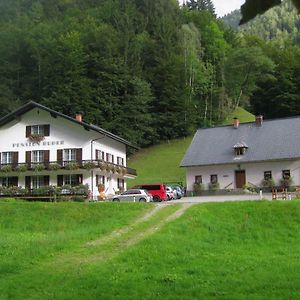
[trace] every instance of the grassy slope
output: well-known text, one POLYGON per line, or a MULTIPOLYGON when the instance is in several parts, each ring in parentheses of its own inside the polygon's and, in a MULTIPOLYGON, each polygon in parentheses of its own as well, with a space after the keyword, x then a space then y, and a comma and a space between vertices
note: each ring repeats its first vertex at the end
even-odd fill
POLYGON ((118 206, 107 203, 92 204, 78 203, 35 203, 25 202, 5 203, 0 201, 0 277, 20 272, 44 259, 65 251, 68 251, 77 245, 89 240, 107 233, 128 223, 138 215, 146 211, 149 207, 141 205, 130 204, 126 206, 118 206))
MULTIPOLYGON (((89 261, 88 265, 82 264, 89 254, 86 248, 81 249, 82 258, 69 266, 62 264, 54 271, 50 264, 43 265, 44 260, 51 261, 55 256, 41 258, 36 262, 29 251, 23 252, 23 260, 33 262, 24 269, 16 269, 0 277, 0 299, 167 299, 209 299, 213 298, 234 299, 298 299, 300 294, 300 262, 299 258, 300 248, 300 201, 295 201, 269 202, 212 203, 194 206, 181 218, 166 225, 163 229, 134 246, 109 259, 104 259, 100 256, 89 261)), ((6 243, 0 243, 2 252, 13 244, 17 247, 22 247, 23 233, 30 232, 38 247, 43 247, 45 252, 51 243, 46 239, 40 240, 39 236, 54 225, 53 234, 62 232, 62 214, 58 219, 58 224, 48 223, 53 216, 51 209, 36 217, 36 221, 26 217, 27 209, 23 204, 11 210, 5 207, 4 221, 1 217, 1 235, 7 236, 6 243), (23 224, 23 229, 14 223, 23 224), (13 235, 8 239, 12 231, 13 235)), ((116 209, 110 220, 110 224, 119 223, 119 208, 123 213, 144 205, 113 205, 104 206, 105 211, 116 209)), ((80 212, 83 221, 91 215, 95 226, 101 231, 102 225, 106 228, 107 218, 95 220, 93 213, 95 206, 91 205, 80 212)), ((69 218, 72 214, 67 218, 76 228, 75 233, 80 227, 83 232, 91 223, 87 220, 78 226, 69 218)), ((80 234, 77 238, 71 231, 67 231, 74 239, 73 243, 78 243, 82 238, 80 234)), ((15 257, 15 248, 11 248, 4 258, 15 257)), ((45 208, 48 204, 39 204, 45 208)), ((171 209, 175 206, 169 206, 165 209, 171 209)), ((78 213, 71 208, 74 214, 78 213)), ((34 217, 35 213, 29 216, 34 217)))
MULTIPOLYGON (((128 162, 129 166, 137 170, 139 176, 134 180, 128 180, 128 187, 141 183, 175 182, 181 182, 185 184, 185 169, 179 167, 181 161, 192 140, 192 136, 187 138, 178 140, 174 140, 141 150, 136 154, 130 158, 128 162)), ((231 124, 233 118, 238 117, 243 122, 247 122, 254 121, 254 116, 242 108, 238 108, 224 121, 224 125, 231 124)))

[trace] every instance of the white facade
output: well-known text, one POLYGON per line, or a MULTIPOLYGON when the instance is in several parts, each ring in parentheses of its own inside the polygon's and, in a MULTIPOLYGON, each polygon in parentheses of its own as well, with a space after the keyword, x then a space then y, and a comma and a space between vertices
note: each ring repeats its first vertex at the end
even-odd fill
MULTIPOLYGON (((77 149, 83 164, 87 161, 95 161, 97 159, 106 161, 114 159, 110 163, 116 167, 120 166, 122 170, 128 170, 122 167, 126 167, 126 145, 123 143, 88 127, 69 120, 60 115, 56 115, 39 107, 36 107, 31 110, 20 115, 15 119, 5 124, 0 127, 0 138, 1 168, 5 165, 8 153, 17 153, 17 165, 28 163, 28 156, 31 155, 31 163, 36 160, 39 153, 47 153, 47 159, 49 164, 59 161, 58 152, 62 153, 63 161, 71 159, 72 150, 70 150, 70 156, 66 149, 77 149), (40 142, 32 142, 26 135, 26 126, 47 125, 49 129, 49 136, 45 136, 40 142), (99 158, 99 150, 105 154, 99 158)), ((114 194, 123 186, 126 190, 126 183, 124 179, 135 177, 127 172, 115 172, 104 170, 97 168, 89 169, 79 168, 75 170, 66 170, 63 168, 54 171, 46 169, 37 173, 31 170, 20 173, 15 171, 6 173, 0 171, 0 177, 5 177, 18 176, 18 186, 24 187, 30 183, 25 183, 25 178, 37 176, 49 176, 49 185, 58 185, 58 175, 76 174, 80 176, 80 184, 88 184, 90 190, 94 198, 98 196, 97 183, 104 183, 106 194, 114 194)))
POLYGON ((211 175, 217 175, 217 180, 220 186, 220 189, 226 189, 231 190, 237 188, 236 171, 245 171, 245 184, 254 185, 260 188, 265 172, 271 171, 272 178, 274 179, 275 185, 280 186, 280 181, 283 177, 283 171, 290 171, 290 175, 293 180, 295 185, 300 185, 300 160, 282 160, 280 161, 271 161, 251 163, 241 163, 205 166, 193 167, 186 167, 187 181, 187 191, 193 191, 193 186, 197 176, 201 176, 203 186, 205 190, 207 190, 211 181, 211 175))

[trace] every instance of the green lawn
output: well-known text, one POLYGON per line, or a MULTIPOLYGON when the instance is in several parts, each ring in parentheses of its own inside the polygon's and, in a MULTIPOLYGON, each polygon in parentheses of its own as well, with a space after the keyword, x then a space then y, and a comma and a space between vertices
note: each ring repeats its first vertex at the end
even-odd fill
POLYGON ((152 226, 153 228, 169 215, 175 212, 180 206, 167 206, 159 211, 155 216, 143 223, 133 224, 131 230, 124 230, 123 234, 94 247, 87 246, 86 241, 100 236, 127 223, 133 218, 153 207, 146 204, 72 204, 0 203, 1 253, 0 299, 171 299, 300 299, 300 200, 271 202, 209 203, 192 206, 181 218, 163 225, 162 229, 134 244, 129 241, 152 226))
MULTIPOLYGON (((186 178, 185 169, 179 167, 181 161, 191 142, 193 137, 191 136, 183 139, 167 141, 158 145, 143 149, 139 151, 129 159, 128 163, 129 167, 136 169, 138 173, 138 175, 136 179, 128 181, 128 186, 130 187, 136 184, 149 183, 158 183, 162 182, 166 183, 171 182, 180 182, 185 185, 186 178)), ((239 118, 241 122, 249 122, 254 121, 255 117, 253 115, 242 108, 238 108, 224 121, 223 125, 231 124, 234 117, 239 118)))
POLYGON ((68 252, 84 242, 100 236, 127 224, 139 215, 144 213, 150 206, 130 204, 123 206, 112 205, 109 203, 62 203, 20 202, 8 203, 0 201, 0 277, 9 276, 21 273, 28 268, 38 264, 41 261, 53 257, 59 253, 68 252))

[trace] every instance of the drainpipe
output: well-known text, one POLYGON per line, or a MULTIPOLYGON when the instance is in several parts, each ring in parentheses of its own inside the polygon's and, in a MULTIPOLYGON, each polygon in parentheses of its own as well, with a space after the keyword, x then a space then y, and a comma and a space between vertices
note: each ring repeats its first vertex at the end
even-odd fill
MULTIPOLYGON (((99 138, 93 139, 90 141, 91 149, 91 162, 93 162, 93 142, 97 141, 98 140, 105 139, 103 138, 107 137, 105 134, 104 136, 99 138)), ((94 173, 93 169, 91 169, 91 190, 92 196, 93 198, 94 186, 93 181, 94 173)))

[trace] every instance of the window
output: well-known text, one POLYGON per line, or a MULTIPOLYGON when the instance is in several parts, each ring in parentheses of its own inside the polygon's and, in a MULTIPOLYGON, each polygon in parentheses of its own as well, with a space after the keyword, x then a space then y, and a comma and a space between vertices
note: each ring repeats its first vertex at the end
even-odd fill
POLYGON ((108 153, 106 155, 106 161, 110 163, 114 163, 114 156, 112 154, 108 153))
POLYGON ((124 166, 124 158, 118 157, 117 158, 117 164, 123 166, 124 166))
POLYGON ((210 181, 213 185, 214 184, 218 183, 218 175, 214 174, 215 175, 211 175, 210 177, 210 181))
POLYGON ((12 152, 3 152, 2 155, 1 163, 4 164, 11 164, 12 162, 12 152))
POLYGON ((43 125, 33 125, 35 126, 31 126, 31 135, 39 135, 44 136, 45 132, 45 129, 44 131, 45 126, 43 125))
POLYGON ((69 175, 64 175, 63 179, 64 185, 69 185, 74 186, 78 185, 78 176, 75 174, 67 174, 69 175))
POLYGON ((96 160, 103 160, 104 162, 105 158, 105 153, 103 151, 96 149, 96 160))
POLYGON ((202 184, 202 175, 199 175, 195 176, 195 183, 198 184, 202 184))
POLYGON ((31 159, 33 163, 40 163, 44 162, 44 151, 40 150, 36 151, 32 151, 32 155, 31 159))
POLYGON ((96 184, 97 186, 101 184, 105 185, 105 176, 101 175, 96 175, 96 184))
POLYGON ((31 187, 34 188, 39 188, 43 186, 44 186, 44 176, 32 176, 32 182, 31 187))
POLYGON ((3 177, 2 180, 2 186, 9 187, 14 186, 18 186, 18 177, 3 177))
POLYGON ((242 147, 240 148, 235 148, 235 153, 237 156, 244 155, 246 150, 246 148, 242 147))
POLYGON ((272 172, 270 171, 265 171, 264 174, 264 179, 267 180, 272 179, 272 172))
POLYGON ((118 188, 119 189, 124 189, 124 179, 122 179, 118 178, 117 182, 118 188))
POLYGON ((290 177, 290 170, 283 170, 282 173, 282 178, 285 179, 289 179, 290 177))
POLYGON ((66 161, 76 161, 76 149, 64 149, 63 152, 63 160, 66 161))

